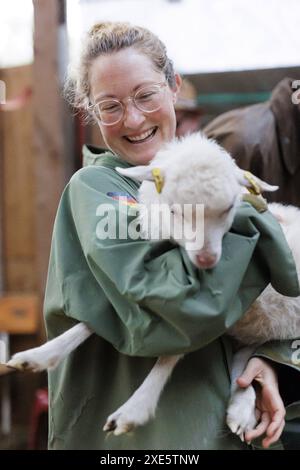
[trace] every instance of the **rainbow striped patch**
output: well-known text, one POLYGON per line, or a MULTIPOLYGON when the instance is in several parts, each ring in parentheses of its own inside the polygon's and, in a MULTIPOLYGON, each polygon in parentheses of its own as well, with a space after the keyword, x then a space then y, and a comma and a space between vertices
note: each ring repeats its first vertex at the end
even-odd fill
POLYGON ((137 205, 137 202, 133 197, 126 193, 122 192, 107 192, 106 195, 117 201, 118 201, 123 204, 131 206, 136 205, 137 205))

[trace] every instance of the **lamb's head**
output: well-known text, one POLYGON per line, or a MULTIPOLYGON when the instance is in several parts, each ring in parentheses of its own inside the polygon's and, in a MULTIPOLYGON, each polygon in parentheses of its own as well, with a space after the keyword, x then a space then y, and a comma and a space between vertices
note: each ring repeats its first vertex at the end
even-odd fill
MULTIPOLYGON (((192 262, 198 267, 205 269, 214 267, 218 262, 222 253, 222 240, 224 235, 231 227, 237 207, 240 203, 242 191, 242 187, 252 186, 242 170, 237 167, 234 161, 226 151, 215 142, 208 139, 199 133, 168 143, 154 158, 149 165, 117 170, 122 174, 143 182, 139 191, 139 202, 149 210, 154 203, 157 211, 163 208, 162 217, 163 226, 161 232, 166 233, 179 244, 183 246, 192 262)), ((253 177, 258 189, 272 191, 278 189, 263 182, 257 178, 253 177)))

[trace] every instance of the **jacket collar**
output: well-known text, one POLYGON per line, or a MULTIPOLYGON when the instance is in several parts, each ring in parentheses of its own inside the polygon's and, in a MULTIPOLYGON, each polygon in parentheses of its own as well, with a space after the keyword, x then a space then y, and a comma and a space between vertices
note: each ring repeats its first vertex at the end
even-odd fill
POLYGON ((133 166, 131 164, 123 160, 119 157, 111 152, 110 150, 106 149, 96 146, 88 144, 84 144, 82 148, 83 160, 83 166, 103 166, 114 169, 116 166, 126 168, 133 166))

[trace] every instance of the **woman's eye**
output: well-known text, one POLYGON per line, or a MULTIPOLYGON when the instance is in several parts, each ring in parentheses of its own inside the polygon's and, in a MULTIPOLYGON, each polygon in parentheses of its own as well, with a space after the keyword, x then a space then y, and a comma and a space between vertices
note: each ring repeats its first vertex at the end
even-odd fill
POLYGON ((152 98, 155 94, 155 92, 153 91, 148 91, 150 92, 146 92, 138 96, 137 99, 140 100, 144 101, 152 98))
POLYGON ((119 110, 119 106, 115 104, 110 104, 112 105, 107 105, 103 106, 100 108, 100 112, 114 112, 119 110))

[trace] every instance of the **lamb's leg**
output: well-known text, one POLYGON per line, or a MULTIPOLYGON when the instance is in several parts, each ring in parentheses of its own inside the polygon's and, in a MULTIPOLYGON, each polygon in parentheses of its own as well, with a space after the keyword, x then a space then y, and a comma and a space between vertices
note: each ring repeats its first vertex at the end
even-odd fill
POLYGON ((7 364, 8 366, 23 370, 31 370, 35 372, 47 369, 53 369, 71 352, 75 349, 91 335, 94 332, 83 323, 79 323, 59 336, 44 344, 42 346, 14 354, 7 364))
POLYGON ((237 434, 243 442, 245 432, 255 428, 256 423, 255 410, 256 393, 252 385, 246 388, 240 388, 236 382, 237 378, 243 373, 248 361, 255 350, 255 347, 246 347, 241 349, 234 355, 231 373, 231 395, 228 407, 226 420, 227 424, 233 433, 237 434))
POLYGON ((174 356, 164 356, 159 358, 150 372, 142 384, 127 401, 118 410, 108 417, 105 425, 103 431, 113 431, 116 436, 128 432, 136 427, 147 423, 150 418, 154 417, 155 411, 162 391, 165 385, 177 363, 183 355, 178 355, 174 356))

